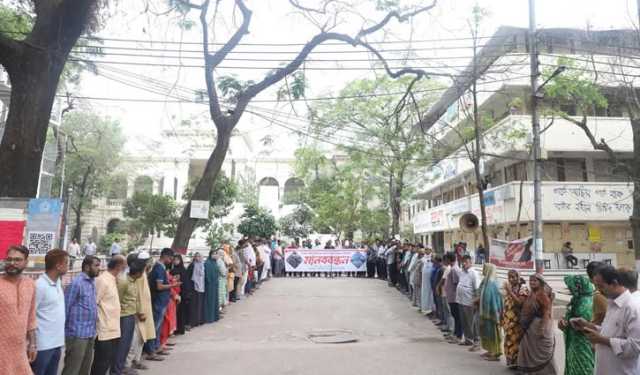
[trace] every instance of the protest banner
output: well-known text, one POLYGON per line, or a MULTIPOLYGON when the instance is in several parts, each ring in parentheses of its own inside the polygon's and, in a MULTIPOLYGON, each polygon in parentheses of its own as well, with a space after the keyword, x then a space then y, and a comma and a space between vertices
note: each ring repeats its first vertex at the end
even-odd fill
POLYGON ((533 269, 534 265, 531 249, 532 243, 531 238, 527 238, 510 241, 495 239, 491 239, 490 244, 490 257, 489 261, 499 267, 517 269, 533 269))
POLYGON ((366 249, 295 249, 289 248, 284 250, 285 254, 285 272, 366 272, 366 249))

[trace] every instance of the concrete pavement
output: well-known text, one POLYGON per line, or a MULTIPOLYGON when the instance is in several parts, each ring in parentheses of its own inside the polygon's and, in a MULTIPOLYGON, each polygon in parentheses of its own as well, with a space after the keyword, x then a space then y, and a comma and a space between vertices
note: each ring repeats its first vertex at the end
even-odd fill
POLYGON ((409 301, 394 289, 387 287, 385 281, 349 278, 326 279, 322 277, 268 280, 250 299, 231 305, 223 321, 195 329, 185 335, 173 339, 177 344, 172 354, 163 362, 145 362, 151 369, 140 373, 159 375, 215 374, 236 375, 317 375, 332 374, 403 375, 512 374, 500 363, 493 363, 482 360, 478 353, 468 353, 465 347, 445 343, 431 322, 408 305, 409 301), (359 342, 345 344, 315 344, 307 336, 315 330, 351 330, 359 342))

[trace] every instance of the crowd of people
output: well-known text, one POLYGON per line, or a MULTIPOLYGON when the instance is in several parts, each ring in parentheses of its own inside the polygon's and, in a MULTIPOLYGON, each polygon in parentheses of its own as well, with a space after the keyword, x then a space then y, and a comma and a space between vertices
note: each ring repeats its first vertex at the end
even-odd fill
POLYGON ((163 249, 156 260, 146 251, 133 252, 127 255, 113 254, 106 263, 106 270, 99 257, 87 255, 82 259, 81 272, 67 285, 63 285, 62 277, 68 272, 73 259, 66 250, 54 249, 45 255, 45 270, 35 282, 22 273, 28 265, 29 250, 23 246, 12 246, 8 249, 4 272, 0 277, 0 353, 0 373, 16 375, 57 375, 62 367, 62 375, 130 375, 149 368, 144 361, 163 361, 171 352, 176 343, 169 339, 175 335, 183 335, 199 326, 216 322, 224 317, 227 306, 253 294, 271 274, 272 263, 271 248, 267 240, 241 240, 235 248, 228 244, 210 252, 206 258, 197 252, 188 266, 184 264, 183 256, 168 248, 163 249))
MULTIPOLYGON (((387 280, 390 287, 395 287, 409 298, 413 306, 432 320, 443 334, 443 340, 453 345, 467 347, 469 352, 483 351, 481 357, 488 361, 500 361, 503 354, 509 368, 520 373, 538 375, 553 375, 557 373, 554 363, 555 339, 552 312, 555 294, 542 274, 532 274, 527 282, 516 270, 509 270, 507 282, 500 286, 495 265, 484 262, 481 276, 475 269, 471 257, 462 244, 456 244, 453 251, 440 255, 423 246, 393 240, 389 242, 378 241, 368 245, 367 276, 387 280)), ((556 325, 563 331, 565 340, 565 375, 640 375, 640 294, 637 290, 638 275, 635 270, 615 267, 601 262, 591 262, 587 268, 587 275, 568 275, 563 279, 571 296, 565 315, 556 325)))

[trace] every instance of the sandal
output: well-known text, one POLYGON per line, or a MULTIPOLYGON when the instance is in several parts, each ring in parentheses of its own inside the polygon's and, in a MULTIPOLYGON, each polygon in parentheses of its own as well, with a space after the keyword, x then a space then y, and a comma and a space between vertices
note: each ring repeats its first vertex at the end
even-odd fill
POLYGON ((156 355, 149 355, 144 359, 151 361, 164 361, 164 358, 160 357, 156 355))

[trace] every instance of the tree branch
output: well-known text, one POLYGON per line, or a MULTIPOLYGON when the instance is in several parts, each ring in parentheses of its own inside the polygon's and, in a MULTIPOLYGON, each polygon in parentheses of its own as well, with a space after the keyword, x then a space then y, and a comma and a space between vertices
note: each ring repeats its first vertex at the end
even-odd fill
POLYGON ((4 66, 9 73, 14 69, 15 64, 17 64, 17 58, 20 54, 22 47, 23 49, 22 43, 6 36, 0 31, 0 65, 4 66))
POLYGON ((565 120, 570 122, 580 128, 584 132, 592 146, 596 150, 604 151, 608 156, 613 164, 619 167, 623 168, 628 175, 633 175, 631 170, 628 165, 619 161, 617 156, 612 148, 608 144, 604 138, 602 138, 598 141, 587 125, 587 116, 584 114, 581 120, 577 120, 561 112, 560 116, 565 120))

